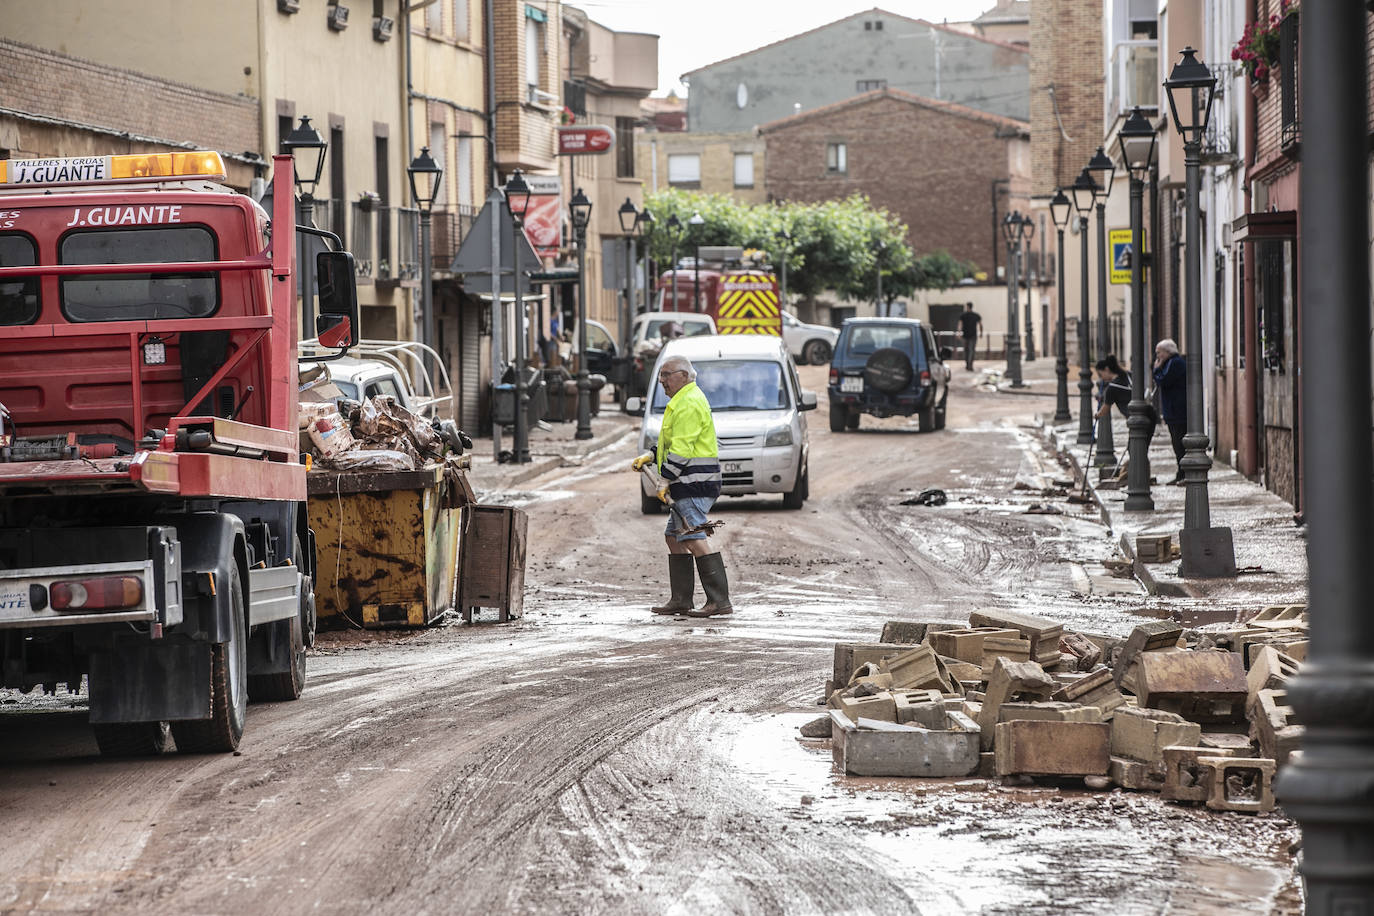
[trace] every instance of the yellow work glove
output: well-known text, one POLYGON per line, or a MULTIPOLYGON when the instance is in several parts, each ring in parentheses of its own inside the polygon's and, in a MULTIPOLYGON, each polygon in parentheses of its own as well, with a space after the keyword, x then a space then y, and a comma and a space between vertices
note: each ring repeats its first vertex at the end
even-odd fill
POLYGON ((655 460, 655 456, 653 453, 646 452, 633 459, 631 466, 634 471, 639 471, 647 464, 655 460))
POLYGON ((665 484, 657 491, 657 498, 666 505, 668 502, 669 485, 665 484))

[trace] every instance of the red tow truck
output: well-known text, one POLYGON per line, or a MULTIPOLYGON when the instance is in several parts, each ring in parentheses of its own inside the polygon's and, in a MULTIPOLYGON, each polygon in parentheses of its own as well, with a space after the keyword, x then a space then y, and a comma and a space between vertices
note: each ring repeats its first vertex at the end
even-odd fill
MULTIPOLYGON (((304 685, 305 647, 314 640, 314 540, 306 513, 306 470, 299 451, 293 176, 290 156, 274 156, 272 212, 224 185, 224 161, 212 151, 0 161, 0 687, 88 690, 91 725, 102 754, 123 755, 181 752, 231 752, 243 734, 248 700, 295 700, 304 685)), ((320 340, 344 353, 357 336, 358 312, 351 254, 333 249, 317 255, 320 340)))

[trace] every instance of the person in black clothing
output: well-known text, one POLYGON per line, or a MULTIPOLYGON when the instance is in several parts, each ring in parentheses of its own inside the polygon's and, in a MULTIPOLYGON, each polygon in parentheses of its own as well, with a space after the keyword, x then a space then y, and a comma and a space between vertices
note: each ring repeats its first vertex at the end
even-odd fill
POLYGON ((1172 484, 1180 484, 1184 480, 1180 462, 1184 454, 1183 439, 1187 430, 1186 365, 1176 343, 1170 339, 1164 339, 1157 344, 1153 372, 1162 417, 1169 430, 1173 450, 1180 465, 1172 484))
POLYGON ((1097 362, 1095 367, 1099 375, 1100 406, 1095 415, 1095 419, 1100 420, 1105 417, 1109 416, 1110 408, 1114 405, 1119 409, 1123 416, 1127 416, 1127 406, 1131 397, 1131 378, 1129 372, 1121 367, 1115 354, 1110 354, 1097 362))
POLYGON ((971 372, 974 368, 974 357, 978 337, 981 331, 981 317, 973 308, 973 303, 968 302, 964 311, 959 317, 966 369, 971 372))

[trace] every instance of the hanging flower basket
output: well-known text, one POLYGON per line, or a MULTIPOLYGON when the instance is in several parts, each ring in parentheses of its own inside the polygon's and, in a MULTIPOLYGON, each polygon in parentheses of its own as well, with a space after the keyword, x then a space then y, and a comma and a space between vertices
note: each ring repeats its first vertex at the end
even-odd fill
POLYGON ((1259 93, 1267 94, 1267 82, 1271 72, 1275 69, 1279 61, 1280 45, 1280 23, 1296 5, 1287 0, 1281 0, 1279 12, 1271 15, 1267 20, 1257 20, 1247 24, 1240 38, 1231 51, 1231 58, 1242 63, 1250 80, 1252 89, 1259 93), (1265 87, 1262 91, 1259 86, 1265 87))

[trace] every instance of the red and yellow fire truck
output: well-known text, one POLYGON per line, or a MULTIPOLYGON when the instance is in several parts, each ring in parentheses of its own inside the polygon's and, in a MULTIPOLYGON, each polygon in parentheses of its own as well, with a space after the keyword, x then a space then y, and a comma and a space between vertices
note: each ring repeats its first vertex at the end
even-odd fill
POLYGON ((659 279, 659 311, 709 313, 719 334, 755 334, 782 335, 779 287, 775 276, 770 271, 742 266, 740 260, 743 253, 740 249, 704 249, 699 269, 684 267, 664 272, 659 279), (720 252, 720 256, 712 256, 712 252, 720 252))
MULTIPOLYGON (((158 753, 175 743, 181 752, 229 751, 240 743, 248 699, 295 699, 303 689, 305 648, 314 635, 314 541, 306 515, 306 469, 299 456, 293 186, 290 156, 274 159, 272 212, 224 185, 224 162, 215 152, 0 161, 0 552, 0 686, 89 691, 90 721, 105 754, 158 753)), ((318 254, 319 314, 315 331, 342 355, 357 335, 358 315, 352 257, 340 249, 318 254)))

